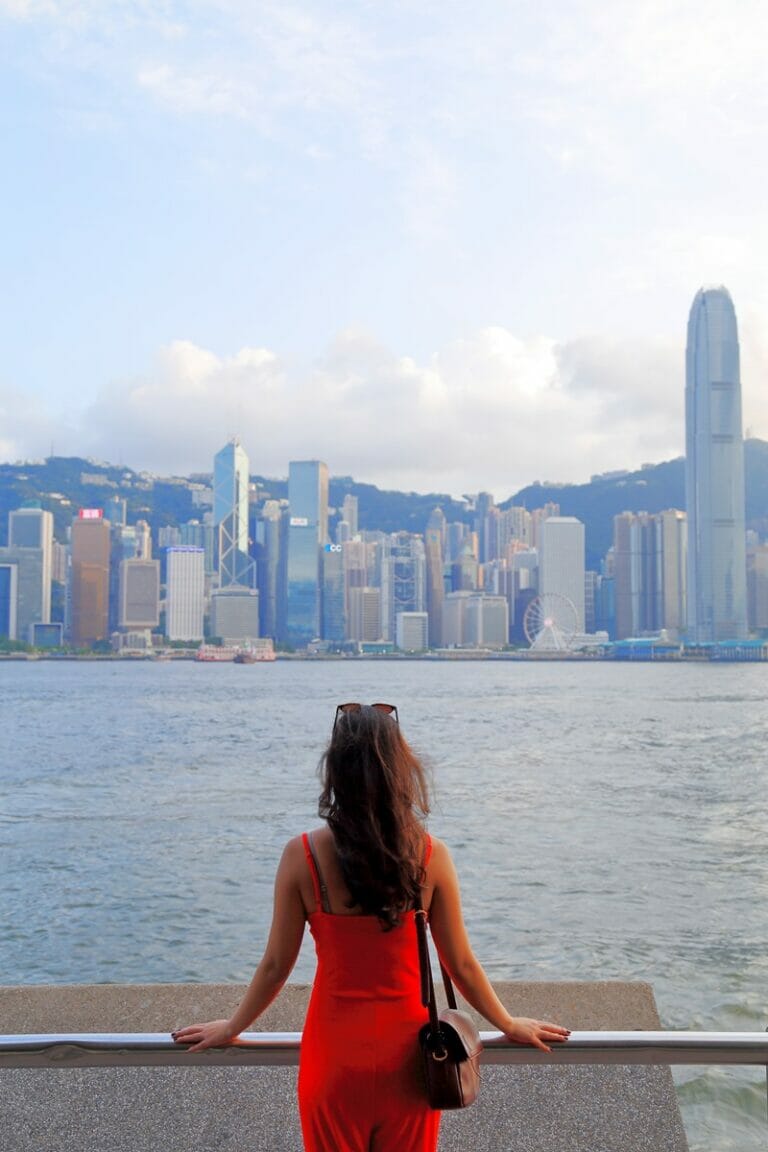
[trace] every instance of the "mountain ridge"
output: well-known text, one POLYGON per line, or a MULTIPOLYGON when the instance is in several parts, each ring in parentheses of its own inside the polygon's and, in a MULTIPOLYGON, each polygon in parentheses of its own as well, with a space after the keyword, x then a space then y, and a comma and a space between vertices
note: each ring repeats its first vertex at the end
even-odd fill
MULTIPOLYGON (((210 473, 193 473, 188 477, 162 477, 80 457, 51 457, 42 462, 0 463, 0 545, 7 543, 7 513, 27 501, 36 500, 53 513, 57 539, 64 540, 66 527, 78 507, 101 507, 112 495, 126 498, 129 522, 146 518, 156 536, 159 527, 201 518, 204 510, 193 503, 193 484, 210 483, 210 473)), ((532 483, 500 502, 498 507, 523 506, 530 511, 551 502, 558 503, 562 515, 575 516, 585 523, 587 568, 596 568, 613 540, 613 517, 625 511, 654 513, 670 508, 685 509, 684 457, 630 471, 597 475, 585 484, 532 483)), ((423 532, 430 512, 439 505, 449 521, 473 522, 472 506, 443 493, 419 493, 385 489, 345 476, 329 479, 329 503, 339 509, 346 494, 356 495, 359 503, 359 527, 364 530, 423 532)), ((768 442, 751 438, 745 441, 746 524, 762 537, 768 535, 768 442)), ((287 498, 288 480, 251 475, 261 498, 287 498)))

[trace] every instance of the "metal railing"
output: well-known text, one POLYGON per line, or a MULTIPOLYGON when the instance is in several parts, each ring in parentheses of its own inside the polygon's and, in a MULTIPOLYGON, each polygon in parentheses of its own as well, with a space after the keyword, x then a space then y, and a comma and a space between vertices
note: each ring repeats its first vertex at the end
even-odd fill
MULTIPOLYGON (((230 1046, 193 1053, 174 1042, 168 1033, 73 1033, 0 1035, 0 1068, 40 1068, 170 1066, 182 1067, 234 1065, 297 1066, 301 1032, 248 1032, 230 1046)), ((554 1045, 550 1053, 508 1042, 500 1032, 482 1032, 484 1063, 497 1065, 529 1064, 688 1065, 742 1065, 765 1066, 768 1072, 768 1037, 765 1033, 668 1031, 575 1031, 565 1043, 554 1045)))

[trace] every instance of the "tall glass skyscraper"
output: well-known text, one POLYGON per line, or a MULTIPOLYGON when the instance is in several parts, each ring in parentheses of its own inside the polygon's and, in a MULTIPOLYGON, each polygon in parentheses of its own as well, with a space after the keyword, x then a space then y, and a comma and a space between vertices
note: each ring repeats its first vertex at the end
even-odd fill
POLYGON ((702 643, 747 637, 746 557, 744 497, 744 474, 738 334, 734 305, 725 287, 699 290, 694 300, 689 317, 686 359, 686 495, 688 526, 688 641, 702 643))
POLYGON ((249 556, 248 541, 248 510, 249 474, 248 458, 238 439, 234 437, 215 455, 213 476, 214 522, 216 533, 217 563, 220 587, 239 585, 254 589, 256 582, 255 564, 249 556))
POLYGON ((286 629, 288 642, 302 647, 322 635, 322 549, 328 539, 328 466, 320 461, 302 461, 289 463, 289 508, 287 583, 287 610, 286 629))

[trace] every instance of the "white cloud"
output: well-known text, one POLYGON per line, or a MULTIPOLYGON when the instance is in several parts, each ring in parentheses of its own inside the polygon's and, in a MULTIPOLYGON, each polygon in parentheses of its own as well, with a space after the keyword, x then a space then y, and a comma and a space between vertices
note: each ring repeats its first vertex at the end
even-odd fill
POLYGON ((596 338, 560 345, 546 338, 524 340, 496 326, 450 344, 423 364, 393 353, 363 331, 342 332, 319 361, 306 368, 288 364, 266 348, 245 348, 226 358, 188 342, 176 342, 161 350, 152 370, 142 379, 116 382, 83 414, 80 431, 82 453, 164 473, 207 470, 215 450, 233 433, 239 434, 250 456, 252 470, 268 476, 285 476, 290 459, 323 458, 333 472, 388 487, 462 492, 489 488, 502 498, 535 479, 586 480, 590 473, 678 455, 682 449, 683 384, 674 349, 611 344, 596 338))
MULTIPOLYGON (((391 488, 460 493, 489 489, 501 500, 535 480, 583 482, 593 473, 675 458, 684 452, 684 367, 682 343, 620 340, 591 336, 560 343, 546 337, 523 339, 504 327, 487 327, 449 344, 421 363, 391 351, 366 332, 352 329, 339 334, 321 358, 306 366, 288 363, 268 348, 246 347, 227 357, 184 340, 161 348, 151 369, 140 379, 116 381, 63 430, 52 413, 7 391, 0 392, 1 458, 46 456, 53 441, 57 452, 87 455, 167 475, 209 470, 214 452, 233 434, 239 435, 250 457, 252 471, 268 476, 285 476, 290 459, 324 458, 332 473, 391 488)), ((768 435, 768 410, 762 385, 768 371, 768 338, 749 316, 742 329, 745 428, 755 435, 768 435)))

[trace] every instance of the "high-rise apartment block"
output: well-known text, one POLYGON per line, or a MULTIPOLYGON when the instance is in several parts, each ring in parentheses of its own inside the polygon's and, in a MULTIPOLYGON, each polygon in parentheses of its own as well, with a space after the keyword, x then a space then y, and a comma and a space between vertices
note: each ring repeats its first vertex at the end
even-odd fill
POLYGON ((744 478, 739 351, 736 315, 731 298, 726 288, 700 289, 694 300, 689 317, 686 359, 686 499, 688 522, 687 640, 698 643, 747 638, 746 552, 744 497, 744 478))

